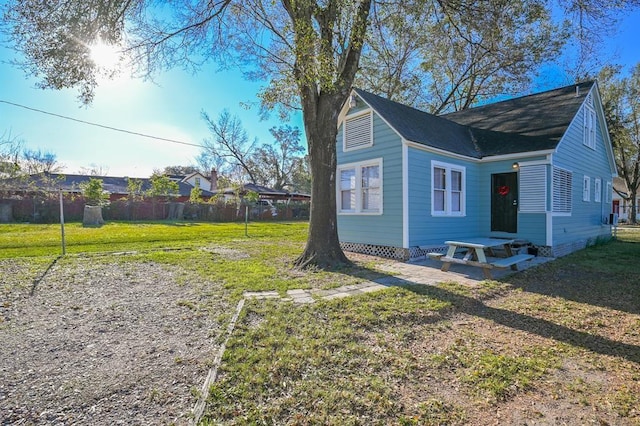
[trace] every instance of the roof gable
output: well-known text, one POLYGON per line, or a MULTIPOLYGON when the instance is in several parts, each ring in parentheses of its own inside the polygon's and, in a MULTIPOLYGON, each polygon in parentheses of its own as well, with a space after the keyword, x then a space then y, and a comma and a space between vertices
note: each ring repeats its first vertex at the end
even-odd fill
POLYGON ((420 110, 383 98, 360 89, 354 89, 358 96, 381 116, 401 137, 409 141, 415 142, 454 153, 474 158, 481 158, 481 153, 474 145, 470 132, 467 127, 420 110))

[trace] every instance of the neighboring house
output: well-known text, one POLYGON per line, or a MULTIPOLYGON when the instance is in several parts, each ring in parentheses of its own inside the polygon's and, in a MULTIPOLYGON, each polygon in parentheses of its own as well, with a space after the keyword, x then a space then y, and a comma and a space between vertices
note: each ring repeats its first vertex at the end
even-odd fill
MULTIPOLYGON (((240 188, 231 188, 217 189, 218 179, 217 172, 213 169, 210 176, 206 176, 199 173, 194 173, 187 175, 168 175, 169 178, 178 184, 178 193, 172 194, 176 202, 184 202, 189 200, 192 189, 197 186, 201 188, 201 195, 204 201, 218 194, 223 194, 226 201, 233 199, 237 195, 243 195, 250 191, 258 193, 260 199, 279 201, 310 201, 310 195, 280 190, 276 190, 263 186, 250 183, 241 185, 240 188)), ((37 175, 31 175, 28 179, 14 180, 11 186, 13 191, 27 191, 35 187, 46 190, 57 191, 61 188, 64 193, 81 193, 80 185, 92 178, 103 180, 103 189, 110 194, 110 200, 115 201, 129 195, 128 182, 129 177, 92 176, 86 175, 45 173, 37 175)), ((132 178, 143 183, 141 189, 144 194, 151 188, 150 178, 132 178)))
MULTIPOLYGON (((613 179, 613 199, 612 212, 618 214, 619 221, 624 222, 628 221, 631 209, 631 200, 629 191, 625 181, 620 176, 613 179)), ((636 208, 640 210, 640 198, 637 198, 636 203, 636 208)), ((637 220, 640 220, 640 211, 637 211, 636 216, 637 220)))
POLYGON ((211 171, 211 176, 206 176, 199 172, 195 172, 188 175, 168 175, 172 180, 185 183, 193 187, 198 187, 203 190, 210 191, 218 188, 212 188, 212 183, 214 175, 217 182, 217 172, 214 170, 211 171))
POLYGON ((230 187, 218 189, 218 178, 216 170, 211 170, 210 185, 211 191, 215 194, 222 194, 226 202, 233 199, 238 195, 244 195, 249 192, 253 192, 257 193, 260 200, 277 201, 282 201, 286 202, 291 201, 310 201, 310 195, 302 193, 273 189, 265 186, 252 183, 246 183, 242 184, 238 187, 230 187))
POLYGON ((483 236, 522 239, 534 244, 543 256, 561 256, 582 248, 600 238, 609 238, 611 234, 608 218, 611 208, 612 180, 617 174, 596 82, 586 82, 553 90, 440 116, 434 115, 355 89, 341 111, 337 144, 337 177, 338 231, 343 249, 405 259, 417 257, 443 246, 444 240, 483 236))
MULTIPOLYGON (((45 190, 53 185, 51 189, 56 191, 61 188, 64 193, 81 193, 80 185, 85 182, 88 182, 91 178, 103 180, 103 189, 109 193, 110 201, 116 201, 129 195, 128 182, 129 177, 92 176, 86 175, 44 173, 46 174, 32 175, 26 182, 25 190, 34 185, 35 186, 45 190)), ((174 201, 181 202, 188 201, 192 190, 193 186, 181 179, 177 181, 179 191, 174 196, 174 201)), ((142 182, 142 191, 145 192, 151 188, 150 178, 132 178, 142 182)), ((204 188, 202 191, 202 197, 206 199, 214 194, 204 188)))

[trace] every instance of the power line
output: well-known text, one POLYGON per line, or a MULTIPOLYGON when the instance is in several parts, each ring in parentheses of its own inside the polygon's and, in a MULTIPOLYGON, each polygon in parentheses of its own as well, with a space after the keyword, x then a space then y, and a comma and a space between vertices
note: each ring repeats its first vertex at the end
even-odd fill
POLYGON ((2 103, 21 108, 40 113, 64 119, 88 125, 102 128, 110 130, 129 134, 152 139, 173 143, 190 146, 201 148, 203 148, 202 145, 185 142, 141 133, 96 123, 83 120, 63 115, 42 110, 19 104, 0 99, 0 103, 2 103))

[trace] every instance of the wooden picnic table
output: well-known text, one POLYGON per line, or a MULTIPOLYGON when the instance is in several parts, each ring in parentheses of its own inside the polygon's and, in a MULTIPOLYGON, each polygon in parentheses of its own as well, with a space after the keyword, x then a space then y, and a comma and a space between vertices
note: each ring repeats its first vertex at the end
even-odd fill
POLYGON ((511 244, 516 240, 510 239, 486 238, 469 238, 460 241, 454 240, 444 242, 448 247, 447 255, 433 253, 429 256, 440 260, 443 262, 441 270, 447 272, 453 263, 482 267, 485 278, 492 279, 491 268, 504 268, 511 267, 512 270, 518 271, 517 263, 532 259, 534 255, 524 254, 513 255, 511 244), (506 258, 502 258, 492 261, 488 261, 485 252, 498 247, 503 248, 506 254, 506 258), (462 258, 455 257, 456 253, 460 249, 467 249, 462 258))

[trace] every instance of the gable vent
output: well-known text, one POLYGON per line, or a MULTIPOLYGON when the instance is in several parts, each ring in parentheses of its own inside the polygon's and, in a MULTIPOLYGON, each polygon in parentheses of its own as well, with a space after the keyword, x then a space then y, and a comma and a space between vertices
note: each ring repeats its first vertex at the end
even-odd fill
POLYGON ((346 150, 357 149, 372 146, 372 115, 371 111, 366 113, 352 118, 347 118, 345 122, 344 133, 344 149, 346 150))

